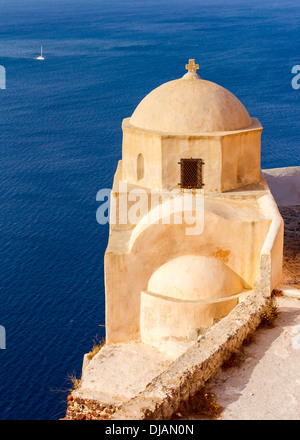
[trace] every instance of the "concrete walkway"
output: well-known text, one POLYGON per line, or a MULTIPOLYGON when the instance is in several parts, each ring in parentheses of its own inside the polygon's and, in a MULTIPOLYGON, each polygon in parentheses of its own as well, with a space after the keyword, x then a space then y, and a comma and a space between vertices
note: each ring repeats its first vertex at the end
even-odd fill
MULTIPOLYGON (((241 361, 238 366, 228 368, 219 372, 209 383, 209 387, 214 394, 216 403, 223 407, 222 420, 291 420, 300 419, 300 300, 280 297, 276 299, 279 310, 279 314, 272 328, 259 328, 255 334, 255 340, 249 345, 243 347, 241 361)), ((198 418, 191 415, 191 419, 198 418)))

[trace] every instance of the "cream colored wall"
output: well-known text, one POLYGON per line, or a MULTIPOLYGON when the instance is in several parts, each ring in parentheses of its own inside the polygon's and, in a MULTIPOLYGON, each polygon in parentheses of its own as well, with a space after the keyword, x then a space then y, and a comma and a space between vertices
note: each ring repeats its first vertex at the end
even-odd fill
MULTIPOLYGON (((253 287, 255 279, 259 272, 260 252, 269 228, 270 221, 249 222, 228 220, 212 212, 205 212, 204 232, 198 236, 189 236, 185 234, 187 225, 168 225, 158 224, 150 226, 137 236, 130 251, 125 254, 113 253, 113 247, 109 246, 105 255, 106 312, 106 337, 108 343, 118 342, 140 338, 140 292, 147 290, 148 281, 155 270, 171 259, 179 256, 188 254, 210 256, 218 258, 226 264, 243 279, 245 288, 253 287)), ((116 232, 117 236, 114 239, 115 245, 125 239, 124 232, 116 232)))
POLYGON ((282 270, 283 264, 283 254, 284 232, 284 223, 283 221, 279 223, 281 225, 277 224, 278 227, 275 240, 271 250, 271 275, 270 292, 281 282, 283 274, 282 270))
POLYGON ((183 158, 201 158, 205 163, 203 166, 203 180, 205 183, 205 190, 221 192, 221 146, 219 137, 207 136, 200 137, 159 135, 132 128, 126 121, 123 125, 123 148, 122 163, 123 169, 122 178, 128 182, 154 189, 171 188, 180 188, 180 166, 178 162, 183 158), (137 179, 137 160, 140 153, 144 155, 144 178, 140 180, 137 179))
POLYGON ((225 317, 237 304, 239 299, 234 299, 213 304, 203 304, 198 302, 180 301, 170 298, 166 298, 146 292, 141 292, 141 338, 143 342, 159 347, 163 339, 168 337, 187 338, 189 330, 212 327, 214 319, 225 317))
POLYGON ((219 192, 221 189, 221 146, 219 136, 164 136, 162 139, 162 183, 164 188, 178 188, 180 181, 180 167, 179 160, 186 158, 196 158, 201 159, 205 162, 202 169, 204 186, 205 191, 214 191, 219 192))
MULTIPOLYGON (((186 227, 190 228, 190 224, 154 224, 147 226, 122 225, 111 228, 109 242, 105 257, 106 317, 106 339, 108 344, 131 340, 140 339, 141 292, 147 290, 148 281, 155 270, 168 261, 179 256, 191 254, 218 258, 237 274, 242 279, 245 288, 253 288, 256 281, 264 265, 264 258, 268 258, 268 286, 274 285, 279 278, 280 263, 282 259, 282 230, 277 228, 270 240, 275 239, 269 251, 261 255, 273 216, 261 216, 255 197, 248 202, 241 200, 219 200, 206 197, 205 204, 204 231, 201 235, 186 235, 186 227)), ((125 118, 123 122, 123 135, 122 180, 129 183, 152 189, 177 188, 180 181, 180 159, 192 157, 203 159, 205 163, 203 168, 204 191, 220 192, 260 181, 260 138, 262 128, 257 120, 251 129, 236 132, 204 136, 178 136, 155 133, 134 129, 125 118), (137 159, 141 152, 144 158, 144 173, 141 179, 137 179, 137 159), (238 166, 242 179, 237 183, 238 166)), ((116 198, 120 197, 118 190, 114 188, 116 198)))
POLYGON ((270 295, 273 289, 279 284, 282 279, 283 251, 284 235, 284 223, 274 199, 272 195, 268 194, 258 200, 261 208, 265 213, 266 217, 269 216, 272 220, 264 245, 261 252, 260 263, 261 272, 259 277, 256 282, 256 290, 268 295, 270 295))
POLYGON ((180 159, 185 158, 201 158, 204 162, 203 169, 203 180, 205 192, 221 192, 260 182, 260 169, 261 135, 262 128, 258 120, 253 118, 253 124, 250 129, 229 132, 193 135, 194 136, 165 134, 143 130, 133 127, 127 118, 122 123, 123 133, 122 179, 130 183, 154 189, 166 189, 179 188, 180 178, 180 159), (138 159, 140 154, 143 155, 144 171, 142 179, 138 179, 138 159))
POLYGON ((128 120, 123 120, 123 135, 122 168, 122 179, 128 182, 154 189, 158 189, 162 187, 162 169, 161 146, 161 137, 155 134, 139 130, 132 129, 128 124, 128 120), (137 163, 139 154, 143 154, 144 158, 144 177, 138 181, 137 170, 137 163))
POLYGON ((222 179, 221 190, 226 191, 251 184, 260 182, 261 160, 261 129, 253 131, 246 131, 235 134, 229 134, 223 137, 221 142, 222 146, 222 179))

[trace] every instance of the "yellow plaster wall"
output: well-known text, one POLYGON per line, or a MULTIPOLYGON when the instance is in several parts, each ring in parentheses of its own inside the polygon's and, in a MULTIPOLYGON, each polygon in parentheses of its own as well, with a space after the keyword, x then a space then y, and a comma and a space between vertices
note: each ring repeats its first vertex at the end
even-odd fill
MULTIPOLYGON (((204 231, 200 236, 186 236, 186 224, 178 225, 153 224, 137 236, 129 252, 125 254, 114 253, 109 246, 105 256, 106 311, 106 338, 108 343, 118 342, 140 338, 140 292, 147 290, 148 281, 156 269, 171 259, 183 255, 200 255, 218 257, 242 278, 245 288, 252 288, 259 271, 260 253, 270 225, 270 221, 263 221, 253 222, 228 220, 211 212, 206 212, 204 231)), ((121 232, 119 232, 119 240, 124 239, 121 232)))
POLYGON ((215 319, 225 317, 237 304, 239 299, 233 299, 212 304, 205 304, 197 302, 179 301, 175 299, 167 298, 151 294, 147 292, 141 292, 141 338, 143 342, 159 347, 163 339, 169 337, 186 338, 189 330, 196 329, 207 328, 212 326, 215 319))
POLYGON ((221 190, 226 191, 251 184, 260 182, 261 159, 261 130, 260 129, 253 131, 246 131, 235 134, 230 134, 223 136, 221 141, 222 149, 222 153, 221 190))
POLYGON ((180 178, 180 167, 179 163, 182 158, 201 158, 204 162, 203 169, 203 181, 205 192, 221 192, 230 190, 260 181, 260 169, 261 135, 262 128, 258 120, 253 118, 253 124, 250 129, 229 132, 193 135, 194 136, 167 134, 139 129, 131 125, 128 117, 122 123, 123 133, 122 179, 129 183, 154 189, 166 189, 179 188, 180 178), (138 179, 138 158, 141 153, 143 155, 144 171, 142 178, 138 179))
POLYGON ((125 120, 123 123, 123 136, 122 169, 122 179, 128 182, 155 189, 158 189, 162 187, 162 168, 161 145, 161 137, 157 135, 147 132, 130 128, 125 120), (137 162, 139 154, 143 154, 144 158, 144 177, 138 181, 137 170, 137 162))
POLYGON ((221 171, 222 167, 221 160, 221 145, 219 136, 164 136, 162 139, 162 182, 164 188, 176 188, 180 182, 180 166, 178 163, 181 159, 188 158, 196 158, 201 159, 205 162, 202 168, 204 187, 205 191, 214 191, 219 192, 221 189, 221 171))

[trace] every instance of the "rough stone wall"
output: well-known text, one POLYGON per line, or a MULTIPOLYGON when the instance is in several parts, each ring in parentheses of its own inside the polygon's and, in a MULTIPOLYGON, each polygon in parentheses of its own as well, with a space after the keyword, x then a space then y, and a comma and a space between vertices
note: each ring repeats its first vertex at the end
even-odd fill
POLYGON ((64 420, 105 420, 109 419, 116 410, 116 407, 112 405, 106 405, 94 400, 87 400, 79 398, 73 397, 72 392, 68 397, 68 404, 67 409, 66 416, 64 420))
POLYGON ((235 351, 239 349, 249 334, 253 333, 261 321, 262 312, 270 305, 271 298, 260 293, 253 292, 224 318, 216 324, 204 335, 200 337, 197 343, 180 357, 168 368, 151 382, 142 393, 117 408, 103 404, 99 402, 74 398, 70 394, 66 419, 79 419, 83 420, 96 419, 129 420, 169 420, 177 410, 182 402, 195 394, 205 383, 209 379, 216 374, 222 365, 235 351))
POLYGON ((284 238, 284 256, 283 265, 284 283, 299 289, 300 287, 299 277, 300 271, 300 205, 291 206, 279 207, 280 212, 284 220, 285 225, 284 238))

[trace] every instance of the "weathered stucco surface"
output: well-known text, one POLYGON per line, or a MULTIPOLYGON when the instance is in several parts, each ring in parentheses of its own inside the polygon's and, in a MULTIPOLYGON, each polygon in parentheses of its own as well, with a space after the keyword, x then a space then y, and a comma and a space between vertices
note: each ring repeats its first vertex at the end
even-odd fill
POLYGON ((259 183, 260 176, 261 137, 262 127, 258 119, 252 118, 252 125, 246 129, 226 132, 216 132, 191 134, 187 132, 177 135, 173 132, 164 133, 157 131, 144 130, 133 126, 130 118, 125 118, 122 125, 123 133, 122 162, 122 179, 129 183, 155 189, 166 189, 177 188, 180 180, 180 170, 178 163, 181 158, 198 157, 204 159, 203 176, 206 191, 221 192, 254 183, 259 183), (138 178, 137 167, 138 158, 141 153, 144 159, 144 172, 142 178, 138 178))
POLYGON ((186 254, 213 257, 224 263, 242 279, 245 288, 253 289, 256 281, 264 292, 269 293, 281 279, 283 222, 265 182, 262 180, 259 185, 221 194, 210 194, 205 197, 205 210, 203 214, 203 232, 198 236, 186 235, 186 228, 190 227, 187 216, 181 224, 168 224, 145 224, 141 221, 136 227, 121 225, 112 226, 108 247, 105 256, 106 312, 106 336, 109 343, 123 342, 140 338, 140 326, 141 292, 147 292, 148 283, 153 273, 168 261, 186 254))

